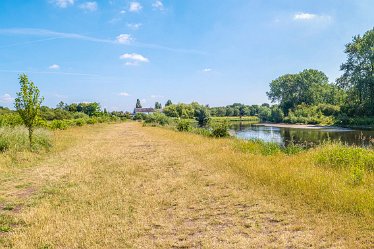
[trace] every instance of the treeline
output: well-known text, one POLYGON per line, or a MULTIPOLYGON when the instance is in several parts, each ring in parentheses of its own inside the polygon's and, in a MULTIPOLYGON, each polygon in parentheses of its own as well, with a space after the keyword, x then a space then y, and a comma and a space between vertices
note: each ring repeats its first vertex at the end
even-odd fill
MULTIPOLYGON (((312 69, 307 69, 299 73, 282 75, 270 83, 270 91, 266 93, 271 101, 278 104, 277 106, 283 114, 283 122, 298 123, 354 125, 374 125, 374 119, 374 28, 365 33, 363 36, 355 36, 352 41, 346 45, 345 53, 347 54, 347 61, 341 65, 340 69, 343 71, 343 75, 334 82, 330 83, 327 77, 323 72, 312 69)), ((265 120, 269 119, 264 117, 265 120)))
MULTIPOLYGON (((102 110, 99 103, 95 102, 89 103, 76 103, 68 104, 61 101, 54 109, 47 106, 41 106, 38 115, 36 122, 36 126, 54 129, 65 129, 72 126, 82 126, 86 124, 104 123, 105 122, 117 121, 132 118, 129 112, 108 112, 106 109, 102 110)), ((12 127, 25 124, 18 112, 4 107, 0 107, 0 127, 8 126, 12 127)))

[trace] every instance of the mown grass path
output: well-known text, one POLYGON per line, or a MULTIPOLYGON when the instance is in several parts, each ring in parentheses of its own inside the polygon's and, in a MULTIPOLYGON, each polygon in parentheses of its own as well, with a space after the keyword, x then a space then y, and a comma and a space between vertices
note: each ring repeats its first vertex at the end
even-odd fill
POLYGON ((221 153, 216 146, 210 146, 209 139, 187 134, 182 134, 163 129, 143 127, 137 123, 128 123, 82 128, 75 130, 79 140, 72 147, 51 155, 23 173, 35 184, 32 195, 24 198, 30 198, 29 207, 24 207, 15 215, 23 222, 7 235, 8 247, 19 248, 308 248, 337 248, 370 247, 372 242, 370 235, 352 231, 349 222, 343 218, 331 218, 334 214, 319 213, 302 205, 298 205, 283 199, 276 194, 271 194, 264 188, 254 186, 225 164, 214 160, 214 155, 221 153), (185 141, 188 136, 195 136, 197 140, 193 144, 185 141))

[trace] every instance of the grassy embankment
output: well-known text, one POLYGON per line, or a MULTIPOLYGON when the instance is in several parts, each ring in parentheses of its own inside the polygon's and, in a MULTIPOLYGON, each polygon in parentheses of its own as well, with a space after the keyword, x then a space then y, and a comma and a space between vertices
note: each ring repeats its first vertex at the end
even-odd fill
POLYGON ((369 150, 330 145, 290 155, 259 142, 248 142, 231 139, 214 139, 189 133, 177 132, 159 128, 145 127, 135 123, 78 127, 63 131, 55 132, 55 145, 48 154, 17 153, 11 161, 7 153, 0 154, 1 201, 2 205, 0 224, 1 230, 0 245, 18 248, 63 248, 161 247, 167 248, 180 246, 240 248, 257 247, 262 245, 292 247, 320 246, 325 247, 369 248, 373 244, 374 218, 374 200, 373 151, 369 150))

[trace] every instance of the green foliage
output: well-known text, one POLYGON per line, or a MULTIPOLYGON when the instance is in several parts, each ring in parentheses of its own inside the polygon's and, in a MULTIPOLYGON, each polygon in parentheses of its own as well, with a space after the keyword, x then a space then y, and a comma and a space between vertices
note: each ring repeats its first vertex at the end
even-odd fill
POLYGON ((178 131, 185 132, 191 131, 192 128, 191 123, 190 121, 185 119, 180 119, 182 120, 178 120, 177 123, 176 127, 178 131))
POLYGON ((155 102, 155 109, 162 109, 162 104, 159 102, 155 102))
POLYGON ((7 126, 13 126, 22 125, 23 123, 23 121, 21 117, 18 113, 15 113, 11 112, 13 113, 0 114, 0 127, 7 126))
MULTIPOLYGON (((16 127, 6 127, 0 128, 0 151, 3 152, 10 150, 15 151, 23 151, 29 149, 28 129, 22 126, 18 126, 16 127)), ((34 138, 32 146, 33 151, 48 150, 52 145, 52 141, 51 134, 45 129, 40 128, 36 128, 34 132, 34 138)))
POLYGON ((362 36, 359 35, 354 37, 352 41, 346 45, 345 52, 347 55, 347 61, 341 65, 341 69, 344 73, 337 81, 338 85, 347 91, 349 98, 347 98, 347 102, 348 106, 346 108, 350 115, 374 115, 374 27, 362 36))
POLYGON ((271 121, 271 109, 268 107, 264 106, 260 106, 259 108, 258 117, 259 117, 261 121, 271 121))
POLYGON ((136 108, 142 108, 141 101, 138 99, 137 98, 136 104, 136 108))
POLYGON ((15 107, 17 111, 21 117, 26 127, 28 128, 29 134, 30 149, 32 148, 33 136, 33 130, 35 125, 37 121, 37 117, 40 111, 40 107, 43 99, 40 95, 39 89, 35 86, 33 82, 28 80, 28 78, 25 74, 21 74, 19 77, 21 89, 17 94, 17 98, 15 100, 15 107))
POLYGON ((137 113, 133 116, 133 120, 145 120, 145 119, 147 115, 143 113, 137 113))
POLYGON ((211 132, 213 137, 227 137, 229 136, 229 132, 228 132, 230 127, 230 123, 228 121, 224 121, 222 122, 216 122, 212 124, 212 130, 211 132))
POLYGON ((172 105, 172 101, 171 100, 167 100, 166 105, 165 103, 165 107, 168 106, 172 105))
POLYGON ((63 120, 54 120, 49 124, 49 128, 50 128, 54 130, 58 129, 60 130, 64 130, 68 128, 69 127, 69 123, 67 121, 63 120))
POLYGON ((152 114, 146 115, 144 120, 146 124, 150 124, 159 125, 163 126, 169 124, 170 122, 170 118, 168 118, 165 114, 156 112, 152 114))
POLYGON ((336 86, 329 84, 327 76, 321 71, 311 69, 307 69, 297 74, 287 74, 279 77, 270 83, 270 91, 266 93, 272 102, 279 102, 279 105, 285 114, 288 114, 289 110, 291 110, 302 104, 311 105, 316 105, 320 103, 335 104, 333 105, 340 104, 344 97, 338 97, 343 94, 341 92, 336 86))
POLYGON ((330 125, 335 123, 335 118, 332 116, 324 116, 323 111, 327 112, 331 112, 331 110, 329 110, 323 109, 329 107, 330 109, 334 109, 332 105, 324 105, 310 106, 303 104, 302 104, 298 106, 292 111, 289 111, 289 115, 285 118, 284 117, 284 122, 296 124, 298 123, 307 124, 321 124, 330 125))
POLYGON ((210 120, 211 120, 210 115, 208 108, 204 107, 201 107, 195 110, 195 118, 198 123, 199 126, 201 127, 205 127, 209 124, 210 120))

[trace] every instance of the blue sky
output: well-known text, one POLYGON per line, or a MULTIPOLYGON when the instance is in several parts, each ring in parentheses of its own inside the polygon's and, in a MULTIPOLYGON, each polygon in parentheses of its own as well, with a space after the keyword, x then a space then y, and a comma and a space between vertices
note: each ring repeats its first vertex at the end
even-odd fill
POLYGON ((374 2, 370 0, 266 0, 141 0, 137 1, 117 0, 86 1, 82 0, 0 0, 0 105, 12 107, 13 99, 18 89, 18 74, 24 72, 38 85, 48 106, 54 106, 60 101, 71 103, 97 101, 108 110, 132 110, 137 98, 143 100, 143 106, 153 106, 155 101, 166 102, 168 98, 175 102, 196 102, 218 106, 239 102, 247 104, 259 104, 268 101, 265 94, 272 79, 287 73, 295 73, 307 68, 323 70, 332 82, 340 75, 339 66, 345 60, 344 45, 350 41, 354 35, 361 34, 374 26, 374 2))

